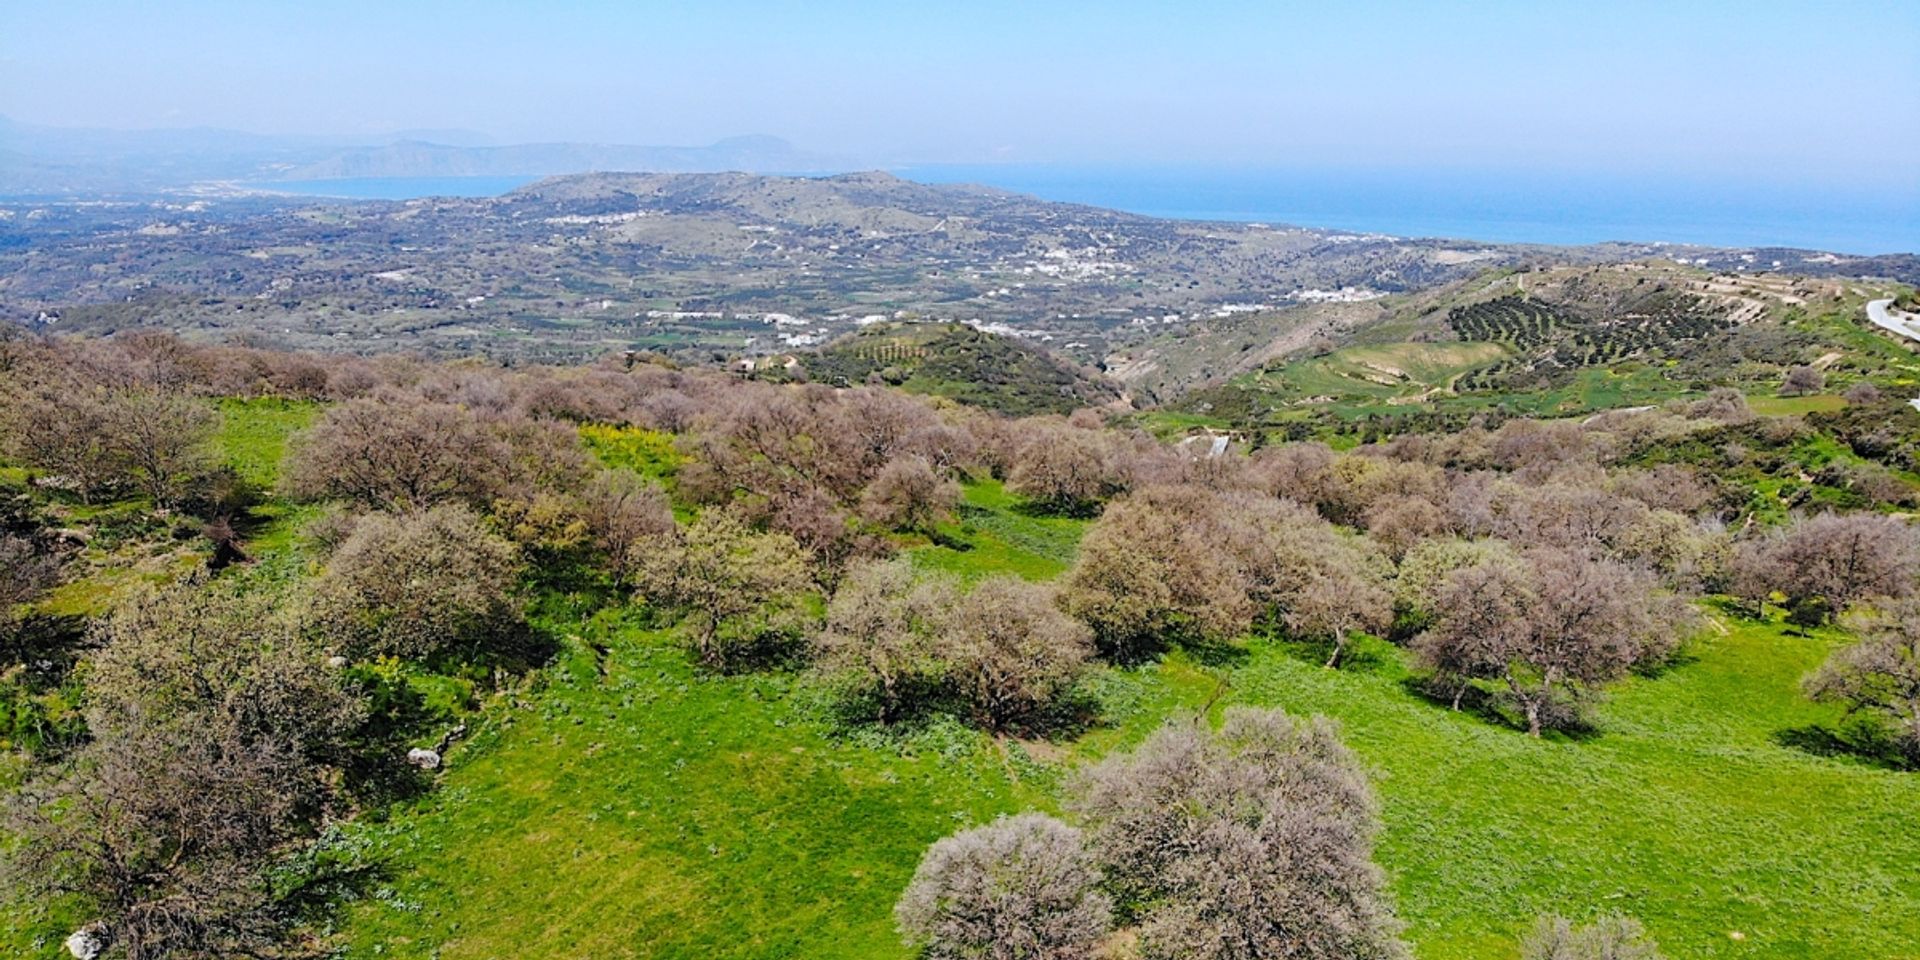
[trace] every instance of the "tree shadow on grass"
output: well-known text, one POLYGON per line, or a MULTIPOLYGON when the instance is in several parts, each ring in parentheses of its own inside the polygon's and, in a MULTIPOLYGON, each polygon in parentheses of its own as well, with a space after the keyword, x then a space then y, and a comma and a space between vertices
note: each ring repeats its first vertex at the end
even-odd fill
MULTIPOLYGON (((1527 729, 1524 712, 1512 703, 1504 691, 1488 689, 1478 684, 1469 684, 1463 689, 1429 675, 1415 674, 1399 680, 1402 689, 1414 697, 1440 709, 1469 716, 1487 724, 1525 734, 1527 729), (1456 690, 1459 694, 1458 710, 1453 709, 1456 690)), ((1604 732, 1591 718, 1590 712, 1578 704, 1562 701, 1548 709, 1543 731, 1543 737, 1585 742, 1599 738, 1604 732)))
POLYGON ((1883 732, 1866 723, 1852 722, 1835 727, 1813 724, 1775 731, 1770 737, 1776 744, 1820 757, 1849 759, 1872 766, 1895 771, 1920 771, 1920 758, 1911 757, 1883 732))
POLYGON ((273 880, 275 895, 272 906, 276 919, 293 929, 330 927, 337 919, 343 905, 366 898, 392 881, 396 874, 388 859, 372 857, 366 844, 354 841, 337 830, 330 829, 274 871, 273 880))

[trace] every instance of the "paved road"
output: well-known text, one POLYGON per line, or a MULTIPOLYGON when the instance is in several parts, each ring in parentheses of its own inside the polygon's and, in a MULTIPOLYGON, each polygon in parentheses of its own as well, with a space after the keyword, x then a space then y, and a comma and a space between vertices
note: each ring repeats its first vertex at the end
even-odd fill
MULTIPOLYGON (((1920 325, 1896 318, 1889 309, 1893 299, 1881 299, 1868 302, 1866 309, 1868 319, 1877 326, 1909 339, 1920 341, 1920 325)), ((1908 401, 1916 410, 1920 410, 1920 397, 1908 401)))
POLYGON ((1877 326, 1913 340, 1920 341, 1920 325, 1896 318, 1889 309, 1893 299, 1882 299, 1869 302, 1866 306, 1867 318, 1877 326))

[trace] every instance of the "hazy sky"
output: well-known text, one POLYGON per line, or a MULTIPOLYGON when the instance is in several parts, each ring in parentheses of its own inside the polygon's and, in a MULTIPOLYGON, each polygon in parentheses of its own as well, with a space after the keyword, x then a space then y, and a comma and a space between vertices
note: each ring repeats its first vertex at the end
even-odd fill
POLYGON ((505 141, 554 140, 693 145, 744 132, 778 134, 812 150, 878 161, 977 161, 1502 167, 1744 174, 1857 186, 1920 181, 1920 2, 1376 2, 998 3, 728 2, 525 3, 331 0, 325 3, 63 0, 0 0, 0 113, 31 123, 117 127, 216 126, 266 132, 376 133, 409 128, 469 128, 505 141))

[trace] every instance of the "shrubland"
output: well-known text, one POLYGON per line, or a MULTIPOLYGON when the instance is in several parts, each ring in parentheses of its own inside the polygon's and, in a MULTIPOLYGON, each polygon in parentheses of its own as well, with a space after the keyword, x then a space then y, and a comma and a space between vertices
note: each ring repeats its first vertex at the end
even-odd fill
MULTIPOLYGON (((1878 791, 1914 789, 1913 599, 1920 543, 1901 511, 1915 489, 1891 442, 1848 415, 1766 418, 1725 392, 1580 420, 1490 419, 1363 444, 1170 445, 1090 411, 1017 420, 890 390, 748 380, 627 356, 576 369, 311 357, 141 337, 11 341, 0 376, 6 493, 0 576, 9 771, 8 892, 42 916, 70 919, 129 957, 218 956, 325 947, 381 888, 373 866, 338 867, 338 837, 432 818, 440 772, 503 750, 528 710, 555 711, 576 683, 607 695, 571 718, 598 731, 576 763, 607 749, 682 750, 711 737, 695 724, 628 744, 598 720, 708 696, 710 729, 773 702, 848 756, 912 756, 944 738, 988 752, 1024 803, 998 796, 910 868, 927 836, 893 837, 884 867, 904 944, 929 956, 1394 957, 1422 953, 1430 894, 1403 910, 1380 837, 1396 829, 1374 771, 1344 739, 1377 746, 1368 727, 1274 710, 1259 686, 1280 665, 1344 690, 1396 690, 1393 709, 1493 753, 1552 749, 1556 764, 1636 731, 1609 721, 1607 699, 1660 688, 1727 632, 1770 629, 1777 610, 1831 661, 1805 680, 1807 715, 1829 718, 1768 747, 1871 773, 1878 791), (236 469, 220 439, 257 404, 302 404, 272 441, 286 450, 268 483, 236 469), (674 652, 673 667, 624 668, 608 624, 674 652)), ((1649 955, 1636 928, 1548 921, 1529 937, 1527 956, 1649 955)), ((1544 908, 1529 899, 1525 915, 1502 915, 1507 956, 1544 908)), ((733 786, 744 791, 769 760, 742 744, 733 786)), ((1585 918, 1607 894, 1596 887, 1555 908, 1585 918)), ((881 791, 852 758, 833 776, 881 791)), ((1688 760, 1719 776, 1723 761, 1704 749, 1688 760)))

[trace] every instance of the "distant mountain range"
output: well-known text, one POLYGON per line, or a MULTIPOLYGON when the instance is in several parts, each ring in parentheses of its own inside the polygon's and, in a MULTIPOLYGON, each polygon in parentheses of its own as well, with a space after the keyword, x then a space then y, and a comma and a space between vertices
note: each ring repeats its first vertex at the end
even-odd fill
POLYGON ((152 194, 212 181, 278 181, 405 177, 522 176, 537 177, 603 171, 801 173, 834 173, 856 168, 853 161, 806 152, 776 137, 758 135, 729 138, 710 145, 689 147, 559 143, 493 145, 485 135, 466 131, 408 131, 375 138, 276 136, 207 128, 126 131, 32 125, 0 117, 0 196, 65 196, 89 194, 152 194))

